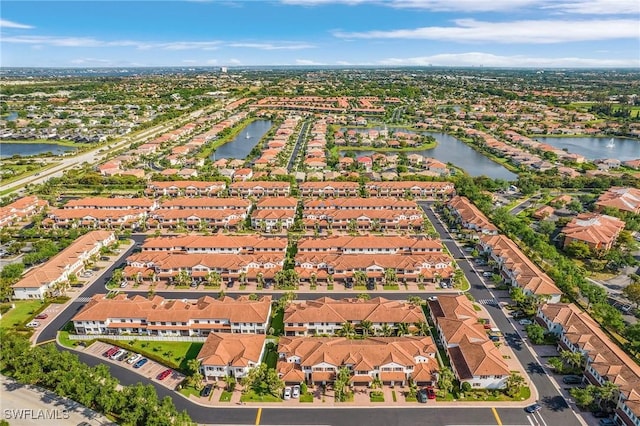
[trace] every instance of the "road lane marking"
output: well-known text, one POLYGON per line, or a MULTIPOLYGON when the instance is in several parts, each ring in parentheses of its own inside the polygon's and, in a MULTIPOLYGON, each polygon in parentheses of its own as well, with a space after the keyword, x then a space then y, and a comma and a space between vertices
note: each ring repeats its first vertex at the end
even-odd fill
POLYGON ((263 408, 259 407, 257 413, 255 423, 256 426, 260 424, 261 415, 262 409, 263 408))
POLYGON ((541 413, 539 412, 537 412, 538 415, 544 426, 547 426, 547 424, 544 420, 541 413))
POLYGON ((501 420, 495 407, 492 407, 491 409, 497 422, 498 426, 502 426, 503 425, 501 420))

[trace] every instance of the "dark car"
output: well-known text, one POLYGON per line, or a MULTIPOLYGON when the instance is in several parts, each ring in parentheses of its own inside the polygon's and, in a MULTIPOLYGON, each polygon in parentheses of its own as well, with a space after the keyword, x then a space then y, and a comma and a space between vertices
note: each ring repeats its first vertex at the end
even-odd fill
POLYGON ((146 358, 142 358, 133 365, 133 367, 137 369, 141 367, 148 362, 148 359, 146 358))
POLYGON ((530 413, 534 413, 538 411, 542 408, 539 404, 533 404, 531 405, 526 407, 525 410, 526 412, 530 413))
POLYGON ((36 319, 45 319, 49 316, 47 314, 43 313, 36 315, 35 318, 36 319))
POLYGON ((578 384, 582 383, 583 379, 583 377, 581 376, 573 375, 563 376, 562 380, 564 384, 578 384))
POLYGON ((426 390, 422 389, 420 390, 419 390, 417 394, 417 398, 418 402, 423 403, 427 403, 428 399, 428 396, 426 390))
POLYGON ((103 353, 103 356, 109 358, 115 354, 121 348, 115 347, 113 347, 103 353))
POLYGON ((227 288, 232 288, 234 286, 234 282, 233 280, 229 280, 227 284, 227 288))
POLYGON ((594 412, 593 415, 596 418, 608 418, 610 415, 610 413, 603 411, 596 411, 598 412, 594 412))
POLYGON ((172 374, 172 370, 171 369, 167 369, 163 371, 157 376, 158 381, 159 380, 163 380, 165 379, 172 374))
POLYGON ((208 384, 202 389, 201 394, 201 396, 204 397, 208 397, 211 393, 213 388, 213 384, 208 384))
POLYGON ((431 386, 429 386, 425 389, 427 394, 428 399, 436 399, 436 394, 434 388, 431 386))

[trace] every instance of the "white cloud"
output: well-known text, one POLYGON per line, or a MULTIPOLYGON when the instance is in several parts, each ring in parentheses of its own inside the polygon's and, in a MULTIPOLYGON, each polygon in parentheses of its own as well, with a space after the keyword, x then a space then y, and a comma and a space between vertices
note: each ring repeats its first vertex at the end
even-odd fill
POLYGON ((214 65, 218 64, 218 60, 216 59, 208 59, 205 63, 208 65, 214 65))
POLYGON ((479 12, 511 10, 526 6, 539 4, 541 0, 494 0, 490 1, 480 0, 281 0, 283 4, 305 6, 318 6, 332 4, 342 4, 352 6, 356 6, 366 4, 371 4, 396 8, 411 9, 420 9, 436 11, 452 11, 479 12))
POLYGON ((4 28, 23 29, 31 29, 35 27, 29 25, 18 23, 11 21, 3 19, 0 19, 0 28, 4 28))
POLYGON ((481 42, 539 44, 618 39, 627 38, 634 39, 638 38, 638 21, 629 19, 591 20, 533 20, 502 22, 493 22, 479 21, 472 19, 459 19, 454 21, 455 26, 443 27, 426 27, 385 31, 347 32, 335 31, 334 35, 341 38, 362 39, 424 39, 474 43, 481 42))
POLYGON ((243 48, 252 48, 264 50, 299 50, 303 49, 314 48, 315 46, 311 44, 304 43, 286 42, 280 44, 266 43, 258 43, 238 42, 228 43, 228 47, 243 48))
POLYGON ((296 59, 295 62, 296 65, 311 66, 321 66, 326 65, 325 63, 315 62, 317 61, 306 59, 296 59))
POLYGON ((238 59, 232 58, 227 61, 228 64, 238 66, 236 65, 240 65, 243 63, 238 59))
POLYGON ((379 61, 380 65, 397 66, 456 66, 516 68, 526 67, 531 68, 600 67, 640 67, 640 61, 636 59, 601 59, 570 57, 551 58, 545 57, 533 57, 521 55, 503 56, 480 52, 468 52, 466 53, 449 53, 427 56, 404 58, 389 58, 379 61))
POLYGON ((354 64, 347 61, 336 61, 336 65, 338 65, 349 66, 354 65, 354 64))
POLYGON ((108 64, 111 64, 113 62, 111 60, 95 58, 78 58, 70 61, 72 64, 77 65, 99 65, 104 66, 108 64))
POLYGON ((640 2, 637 0, 571 0, 567 2, 554 3, 541 7, 544 9, 549 9, 567 13, 580 14, 592 14, 596 15, 613 14, 625 14, 640 15, 640 2))
POLYGON ((169 50, 217 50, 222 42, 216 41, 177 41, 175 42, 164 43, 154 44, 150 44, 149 47, 156 47, 169 50))

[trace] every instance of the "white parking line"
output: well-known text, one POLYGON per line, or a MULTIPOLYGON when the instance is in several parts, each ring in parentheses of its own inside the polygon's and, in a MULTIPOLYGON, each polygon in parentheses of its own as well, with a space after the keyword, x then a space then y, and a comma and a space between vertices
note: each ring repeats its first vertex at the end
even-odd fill
POLYGON ((539 412, 538 412, 534 414, 535 417, 535 414, 539 414, 538 415, 544 426, 548 426, 547 425, 543 418, 541 413, 539 412))
POLYGON ((539 424, 535 418, 534 416, 535 424, 534 422, 531 417, 531 415, 530 417, 528 414, 527 419, 531 425, 532 426, 539 426, 539 424))

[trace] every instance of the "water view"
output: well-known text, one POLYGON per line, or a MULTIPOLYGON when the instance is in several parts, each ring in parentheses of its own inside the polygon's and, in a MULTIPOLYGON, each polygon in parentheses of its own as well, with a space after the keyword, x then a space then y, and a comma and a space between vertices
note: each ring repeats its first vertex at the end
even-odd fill
POLYGON ((590 160, 610 158, 626 161, 640 158, 640 141, 636 139, 610 138, 604 137, 566 137, 561 138, 555 137, 537 137, 536 140, 570 152, 582 155, 590 160))
MULTIPOLYGON (((462 169, 471 176, 485 176, 495 179, 513 180, 517 179, 517 175, 511 172, 501 165, 491 160, 484 155, 476 151, 456 138, 447 134, 439 132, 420 132, 423 134, 432 136, 437 140, 438 144, 435 148, 415 151, 421 155, 433 158, 445 163, 451 163, 462 169)), ((373 151, 356 151, 357 156, 371 155, 373 151)), ((402 128, 390 128, 387 130, 400 131, 410 133, 414 133, 402 128)), ((344 151, 340 153, 344 156, 344 151)))
POLYGON ((270 129, 272 126, 272 121, 268 120, 256 120, 251 123, 242 130, 234 139, 219 147, 211 157, 213 159, 229 158, 230 159, 245 159, 251 150, 270 129))
POLYGON ((43 143, 23 143, 1 142, 0 145, 0 158, 9 158, 16 155, 21 156, 29 156, 47 153, 49 152, 53 155, 63 155, 64 153, 76 151, 75 147, 71 146, 43 143))

